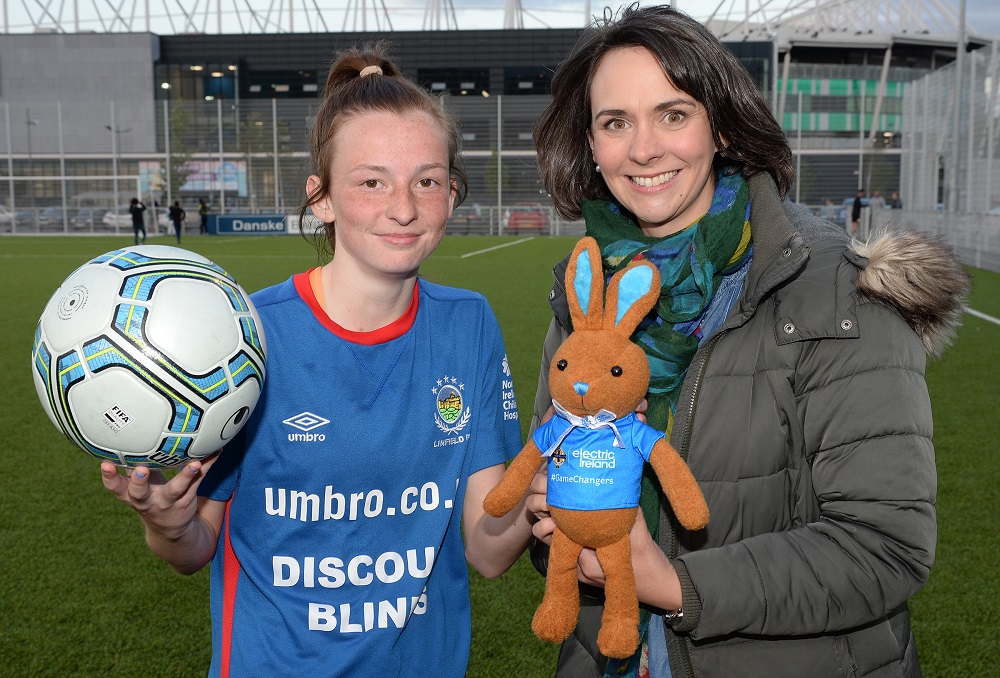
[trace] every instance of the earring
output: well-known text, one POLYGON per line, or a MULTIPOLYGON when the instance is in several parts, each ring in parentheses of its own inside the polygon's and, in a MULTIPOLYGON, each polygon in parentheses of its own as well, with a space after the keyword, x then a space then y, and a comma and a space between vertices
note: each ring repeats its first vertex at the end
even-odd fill
POLYGON ((601 169, 599 165, 597 164, 595 164, 595 170, 597 173, 601 173, 601 169))

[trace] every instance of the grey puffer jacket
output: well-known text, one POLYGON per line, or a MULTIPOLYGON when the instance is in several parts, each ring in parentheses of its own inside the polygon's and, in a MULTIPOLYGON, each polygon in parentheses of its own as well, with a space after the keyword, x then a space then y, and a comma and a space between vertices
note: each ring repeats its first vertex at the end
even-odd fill
MULTIPOLYGON (((918 234, 887 231, 867 244, 851 243, 841 229, 780 198, 769 175, 750 179, 754 255, 741 293, 723 325, 697 351, 683 385, 671 441, 688 462, 706 496, 712 516, 706 529, 691 533, 681 529, 663 500, 658 540, 679 574, 683 592, 684 619, 665 630, 673 678, 755 676, 802 678, 920 676, 906 601, 926 582, 934 558, 936 478, 930 401, 923 377, 927 354, 940 354, 961 318, 969 278, 949 249, 918 234)), ((575 678, 601 677, 606 660, 595 649, 601 611, 599 596, 584 594, 579 626, 562 648, 557 675, 575 678)), ((548 360, 568 332, 559 266, 551 300, 556 316, 546 339, 533 427, 548 408, 548 360)))

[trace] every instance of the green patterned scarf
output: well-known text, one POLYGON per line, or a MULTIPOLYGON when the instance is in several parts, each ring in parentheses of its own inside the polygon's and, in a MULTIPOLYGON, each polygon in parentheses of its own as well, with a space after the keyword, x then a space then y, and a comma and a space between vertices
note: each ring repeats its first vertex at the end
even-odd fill
MULTIPOLYGON (((605 276, 609 277, 635 260, 646 259, 658 267, 663 291, 653 313, 640 324, 632 338, 645 350, 650 365, 651 377, 647 400, 647 422, 656 429, 665 431, 669 440, 682 382, 699 343, 701 319, 723 277, 739 269, 751 254, 749 193, 746 179, 736 170, 725 169, 719 172, 710 210, 698 221, 681 231, 661 238, 645 236, 636 224, 616 203, 607 201, 585 201, 582 206, 587 234, 596 238, 602 252, 605 276)), ((640 504, 653 538, 657 539, 659 512, 659 487, 647 464, 643 477, 640 504)), ((610 660, 605 676, 636 676, 645 643, 650 614, 643 609, 640 628, 643 643, 634 656, 625 660, 610 660)))

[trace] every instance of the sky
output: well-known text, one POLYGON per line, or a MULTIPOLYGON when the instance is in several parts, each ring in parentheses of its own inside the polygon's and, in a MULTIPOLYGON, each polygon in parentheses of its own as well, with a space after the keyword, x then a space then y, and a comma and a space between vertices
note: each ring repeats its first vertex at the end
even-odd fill
MULTIPOLYGON (((608 5, 616 7, 631 0, 521 0, 522 7, 526 10, 525 27, 540 27, 546 24, 550 27, 570 27, 583 24, 588 6, 592 14, 598 14, 608 5)), ((790 6, 813 7, 817 0, 675 0, 675 6, 696 18, 704 20, 714 11, 723 16, 728 11, 741 15, 748 3, 751 11, 764 3, 772 14, 790 6)), ((454 5, 459 11, 459 19, 463 28, 495 28, 502 23, 504 0, 452 0, 454 5), (467 21, 483 25, 466 25, 467 21)), ((1000 38, 1000 11, 997 0, 966 0, 967 25, 973 27, 980 35, 1000 38)), ((389 7, 413 4, 422 9, 428 4, 428 0, 384 0, 389 7)), ((949 5, 954 8, 954 14, 958 14, 960 0, 939 0, 940 4, 949 5)), ((926 11, 934 12, 935 0, 922 0, 926 11)), ((896 6, 905 0, 880 0, 882 6, 896 6)), ((666 4, 671 0, 642 0, 642 4, 666 4)), ((912 4, 919 0, 908 0, 912 4)))
MULTIPOLYGON (((355 15, 353 27, 343 11, 347 6, 389 7, 393 28, 417 31, 423 28, 426 7, 435 4, 439 6, 454 5, 461 29, 503 28, 505 0, 369 0, 317 0, 315 4, 324 8, 339 8, 330 12, 327 27, 331 30, 361 30, 360 20, 355 15)), ((584 26, 588 7, 591 14, 600 14, 606 5, 617 7, 630 0, 521 0, 526 28, 584 26)), ((747 3, 752 10, 764 3, 771 13, 789 6, 814 7, 816 0, 676 0, 676 7, 703 21, 718 7, 720 16, 730 12, 741 15, 747 3)), ((151 14, 165 16, 165 5, 179 18, 182 5, 195 13, 195 23, 186 29, 215 31, 214 6, 221 1, 225 13, 234 5, 222 0, 148 0, 151 14)), ((997 0, 966 0, 967 23, 979 36, 1000 38, 1000 11, 997 0)), ((0 0, 10 32, 30 32, 32 25, 25 11, 28 7, 37 16, 42 3, 26 3, 15 0, 0 0)), ((103 15, 110 18, 109 6, 121 6, 126 18, 141 11, 143 3, 124 2, 101 5, 103 15)), ((53 13, 62 12, 61 19, 65 25, 72 25, 70 3, 50 3, 43 5, 53 13)), ((186 30, 176 19, 172 28, 161 18, 152 28, 153 32, 167 34, 186 30)), ((246 4, 264 12, 274 5, 271 0, 247 0, 246 4)), ((95 18, 94 6, 82 1, 79 5, 82 18, 95 18)), ((227 17, 224 21, 224 32, 239 32, 235 18, 227 17)), ((370 9, 364 28, 375 30, 374 10, 370 9)), ((293 27, 297 30, 307 30, 305 17, 298 17, 293 27)), ((951 5, 957 15, 960 0, 936 0, 942 4, 951 5)), ((145 31, 145 22, 134 19, 133 30, 145 31)), ((904 0, 881 0, 882 6, 893 7, 904 0)), ((924 6, 933 12, 935 0, 922 0, 924 6)), ((100 25, 94 22, 82 27, 101 31, 100 25)), ((653 4, 657 0, 643 0, 643 4, 653 4)), ((295 4, 306 8, 306 2, 295 4)), ((905 0, 913 4, 919 0, 905 0)))
POLYGON ((967 25, 973 27, 978 32, 986 36, 1000 38, 1000 7, 998 7, 997 0, 967 0, 967 25))

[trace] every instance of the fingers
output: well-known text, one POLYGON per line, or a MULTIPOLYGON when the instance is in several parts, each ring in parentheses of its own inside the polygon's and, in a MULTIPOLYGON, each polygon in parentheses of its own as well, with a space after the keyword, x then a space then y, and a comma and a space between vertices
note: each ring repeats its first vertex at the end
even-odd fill
POLYGON ((133 469, 128 473, 127 496, 131 505, 141 512, 145 512, 148 507, 149 499, 152 493, 152 489, 150 484, 151 472, 149 468, 144 466, 140 466, 133 469))
POLYGON ((153 503, 161 507, 168 507, 186 497, 194 497, 198 486, 215 460, 216 455, 208 459, 192 461, 178 471, 171 480, 167 482, 161 471, 144 466, 128 469, 123 474, 111 461, 103 461, 101 465, 102 481, 105 487, 123 501, 141 513, 148 511, 153 503))
POLYGON ((548 516, 546 516, 537 521, 532 527, 532 535, 537 539, 551 546, 551 543, 555 528, 555 520, 548 516))
POLYGON ((536 494, 545 495, 547 488, 547 471, 543 468, 543 469, 535 473, 529 485, 529 492, 536 494))
POLYGON ((578 562, 578 578, 581 582, 600 587, 604 587, 605 583, 605 575, 599 561, 595 550, 588 548, 584 548, 581 552, 578 562))
POLYGON ((635 411, 638 420, 644 423, 647 423, 646 414, 648 403, 644 398, 636 408, 635 411))
POLYGON ((542 471, 535 474, 530 483, 525 503, 527 510, 534 514, 536 518, 541 519, 547 517, 549 514, 548 506, 546 500, 547 477, 545 472, 542 471))
POLYGON ((198 460, 192 461, 179 471, 166 485, 167 495, 175 497, 179 497, 196 488, 204 478, 205 474, 214 462, 214 457, 211 461, 198 460))
POLYGON ((102 461, 101 466, 102 482, 107 489, 121 498, 121 493, 125 491, 128 481, 126 477, 119 473, 118 469, 114 464, 109 461, 102 461))
POLYGON ((526 508, 540 518, 544 516, 539 514, 548 515, 549 511, 544 492, 540 493, 529 492, 526 498, 525 503, 526 508))

